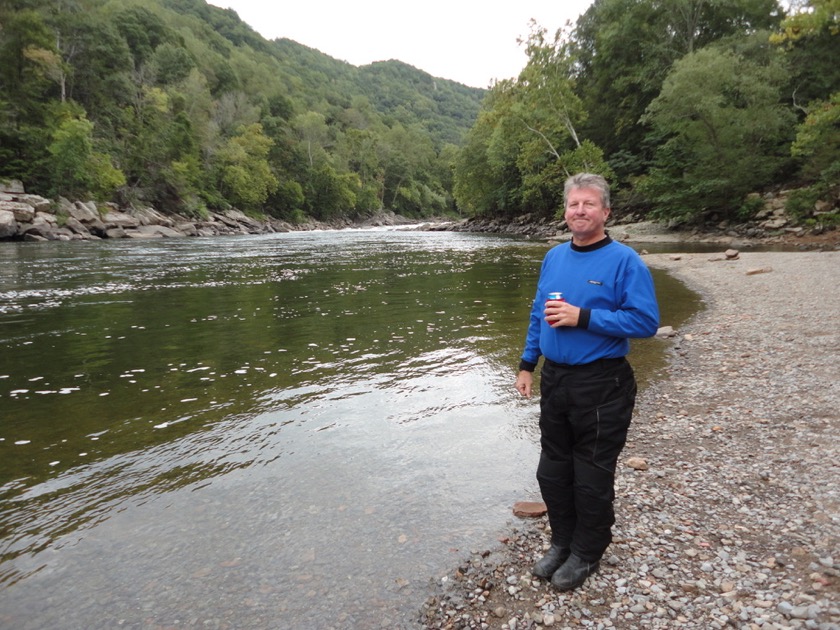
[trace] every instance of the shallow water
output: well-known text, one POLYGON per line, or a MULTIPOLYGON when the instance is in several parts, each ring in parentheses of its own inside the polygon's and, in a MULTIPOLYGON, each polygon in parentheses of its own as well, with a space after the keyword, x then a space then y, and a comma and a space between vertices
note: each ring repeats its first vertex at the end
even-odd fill
MULTIPOLYGON (((403 627, 411 625, 433 579, 473 549, 487 547, 506 524, 514 501, 535 498, 537 400, 523 401, 512 388, 536 277, 546 245, 495 236, 384 230, 301 233, 229 238, 83 243, 3 243, 0 252, 0 627, 28 628, 197 627, 403 627)), ((698 297, 665 275, 655 274, 665 323, 676 326, 699 307, 698 297)), ((642 384, 663 369, 665 342, 653 339, 635 343, 631 358, 642 384)))

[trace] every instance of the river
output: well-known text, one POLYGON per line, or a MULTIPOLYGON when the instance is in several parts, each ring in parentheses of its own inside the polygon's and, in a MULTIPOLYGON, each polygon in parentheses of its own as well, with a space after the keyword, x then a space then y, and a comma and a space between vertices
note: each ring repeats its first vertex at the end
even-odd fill
MULTIPOLYGON (((0 628, 30 629, 125 628, 411 628, 433 581, 474 550, 488 548, 511 521, 514 501, 539 499, 536 484, 538 402, 519 398, 512 386, 544 244, 498 236, 389 230, 357 230, 173 240, 0 244, 0 628)), ((698 297, 664 274, 655 274, 665 324, 677 326, 699 308, 698 297)), ((665 340, 636 341, 630 358, 643 385, 665 367, 665 340)))

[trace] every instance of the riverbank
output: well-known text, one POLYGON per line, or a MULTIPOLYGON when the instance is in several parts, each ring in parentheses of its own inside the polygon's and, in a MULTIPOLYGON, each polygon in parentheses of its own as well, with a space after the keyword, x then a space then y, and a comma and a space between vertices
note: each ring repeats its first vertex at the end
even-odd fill
POLYGON ((121 207, 113 203, 99 203, 92 201, 73 201, 63 198, 52 200, 36 195, 26 193, 21 182, 0 180, 0 241, 8 240, 33 242, 114 239, 145 239, 203 237, 255 234, 263 234, 318 230, 394 226, 418 223, 385 210, 374 216, 354 221, 343 217, 329 222, 309 220, 298 223, 292 223, 272 217, 255 218, 235 209, 206 213, 201 217, 189 217, 176 214, 165 214, 150 206, 121 207))
POLYGON ((495 546, 476 549, 453 571, 437 580, 419 618, 424 628, 609 628, 624 629, 677 627, 701 630, 730 627, 749 629, 811 628, 840 629, 840 395, 836 362, 840 349, 840 252, 826 252, 742 253, 734 259, 706 254, 646 255, 648 265, 667 270, 702 295, 707 308, 680 329, 674 338, 667 378, 648 387, 639 398, 629 440, 618 464, 615 538, 597 573, 578 590, 563 595, 530 575, 530 567, 548 545, 545 517, 514 520, 495 546))
MULTIPOLYGON (((0 180, 0 241, 65 241, 133 238, 140 239, 203 237, 340 229, 399 228, 420 231, 449 231, 514 235, 537 240, 560 241, 570 238, 564 220, 525 215, 506 220, 475 217, 463 219, 436 218, 419 221, 384 210, 370 216, 353 220, 343 217, 325 223, 309 219, 297 224, 270 217, 255 218, 235 209, 207 213, 199 218, 163 213, 151 207, 120 207, 115 204, 63 199, 53 200, 26 193, 21 182, 0 180)), ((611 237, 634 246, 649 244, 705 243, 740 249, 774 246, 811 250, 840 249, 840 230, 820 224, 814 217, 813 225, 807 228, 785 214, 783 198, 770 197, 752 220, 736 224, 726 221, 694 227, 672 226, 628 215, 609 223, 611 237)))

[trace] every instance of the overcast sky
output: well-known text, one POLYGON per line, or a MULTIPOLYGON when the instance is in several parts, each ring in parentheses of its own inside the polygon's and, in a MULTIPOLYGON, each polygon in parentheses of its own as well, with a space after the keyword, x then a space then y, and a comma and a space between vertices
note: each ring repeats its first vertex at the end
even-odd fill
POLYGON ((267 0, 211 0, 212 5, 235 10, 239 17, 267 39, 285 37, 357 66, 381 60, 397 59, 437 77, 453 80, 474 87, 488 87, 492 80, 516 77, 525 64, 526 56, 516 39, 528 36, 530 18, 534 19, 551 34, 568 20, 574 22, 593 0, 414 0, 410 3, 397 0, 294 0, 290 2, 274 2, 267 0))

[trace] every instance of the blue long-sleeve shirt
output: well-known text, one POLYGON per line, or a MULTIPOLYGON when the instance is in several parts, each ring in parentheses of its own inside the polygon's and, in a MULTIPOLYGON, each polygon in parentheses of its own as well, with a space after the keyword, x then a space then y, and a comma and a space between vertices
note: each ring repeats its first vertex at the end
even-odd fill
POLYGON ((543 259, 520 368, 533 371, 541 355, 557 363, 578 365, 604 358, 624 357, 629 351, 629 338, 653 337, 659 326, 659 311, 651 273, 638 254, 631 248, 607 237, 598 243, 581 248, 569 242, 553 247, 543 259), (561 292, 567 302, 582 309, 577 327, 550 328, 543 313, 549 292, 561 292))

